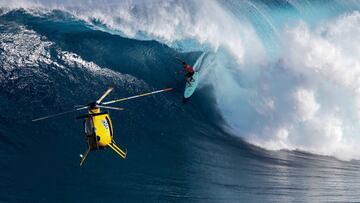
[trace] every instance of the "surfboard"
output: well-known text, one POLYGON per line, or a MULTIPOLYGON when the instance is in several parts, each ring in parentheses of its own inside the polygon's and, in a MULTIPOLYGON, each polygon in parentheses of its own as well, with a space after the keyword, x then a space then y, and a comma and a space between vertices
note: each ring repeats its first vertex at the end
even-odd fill
POLYGON ((196 71, 193 76, 193 80, 190 82, 186 82, 186 84, 184 94, 184 98, 186 98, 186 99, 191 97, 195 91, 197 87, 199 79, 199 72, 196 71))

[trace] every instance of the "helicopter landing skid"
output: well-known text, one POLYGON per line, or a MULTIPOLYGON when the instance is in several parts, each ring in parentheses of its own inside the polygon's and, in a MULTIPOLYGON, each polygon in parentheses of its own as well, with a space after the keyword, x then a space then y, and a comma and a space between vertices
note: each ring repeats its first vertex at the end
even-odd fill
POLYGON ((114 143, 113 142, 108 145, 111 149, 112 149, 119 155, 123 158, 125 159, 127 154, 127 149, 125 153, 122 149, 121 149, 114 143))
POLYGON ((80 154, 80 165, 81 167, 87 157, 90 151, 90 148, 89 148, 85 151, 84 155, 82 154, 80 154))

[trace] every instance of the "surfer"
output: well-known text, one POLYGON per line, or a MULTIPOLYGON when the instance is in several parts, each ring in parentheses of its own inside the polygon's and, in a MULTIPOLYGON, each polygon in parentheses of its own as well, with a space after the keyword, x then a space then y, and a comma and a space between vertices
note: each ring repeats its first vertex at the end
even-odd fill
POLYGON ((182 62, 183 68, 182 70, 178 71, 178 73, 181 72, 186 72, 185 76, 188 83, 191 83, 189 82, 194 81, 193 78, 193 76, 195 72, 193 68, 194 67, 192 67, 188 64, 186 62, 182 62))

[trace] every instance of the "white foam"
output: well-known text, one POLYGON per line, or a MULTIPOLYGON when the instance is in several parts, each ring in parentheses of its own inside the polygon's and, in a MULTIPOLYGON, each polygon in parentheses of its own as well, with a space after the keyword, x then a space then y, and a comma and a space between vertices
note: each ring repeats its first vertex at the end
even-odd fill
POLYGON ((255 77, 246 79, 255 82, 245 87, 240 85, 235 81, 245 79, 241 77, 232 80, 228 78, 224 88, 216 88, 220 106, 223 112, 224 117, 228 120, 236 134, 243 136, 252 143, 265 148, 274 150, 285 149, 297 149, 325 155, 330 155, 347 160, 360 158, 360 153, 356 148, 360 144, 359 95, 360 53, 359 49, 360 39, 360 12, 353 12, 312 28, 303 22, 287 27, 283 30, 283 35, 281 59, 278 64, 268 64, 272 68, 266 67, 259 68, 261 73, 255 77), (243 93, 245 88, 247 93, 242 94, 224 91, 226 87, 243 93), (230 100, 225 98, 232 97, 236 96, 230 100))
MULTIPOLYGON (((0 49, 2 50, 0 53, 0 63, 3 71, 0 71, 0 84, 12 81, 16 84, 17 81, 27 77, 31 77, 34 75, 41 76, 42 79, 47 81, 49 77, 48 69, 58 69, 63 72, 68 73, 77 68, 81 69, 86 72, 100 78, 113 80, 111 81, 121 84, 127 83, 142 86, 142 87, 146 85, 143 81, 129 75, 120 73, 107 68, 102 68, 93 62, 84 60, 78 55, 74 53, 62 50, 56 47, 54 43, 49 41, 46 37, 40 35, 34 31, 20 25, 12 24, 7 24, 3 25, 0 25, 2 32, 0 32, 0 49), (51 49, 55 49, 59 55, 56 56, 51 56, 50 51, 51 49)), ((72 74, 69 74, 69 79, 75 81, 78 79, 73 78, 72 74)), ((19 83, 19 85, 23 85, 27 82, 23 83, 19 83)))
MULTIPOLYGON (((208 44, 215 50, 222 46, 227 48, 235 57, 239 62, 243 62, 245 52, 244 47, 251 47, 251 51, 261 52, 262 46, 254 37, 255 32, 248 23, 240 20, 222 8, 218 2, 211 0, 200 0, 178 1, 157 0, 147 3, 137 0, 120 2, 111 0, 105 0, 101 2, 88 1, 85 3, 81 2, 65 1, 60 2, 56 1, 34 0, 20 0, 15 2, 11 1, 0 2, 0 7, 11 8, 25 8, 29 10, 33 10, 37 8, 46 9, 58 9, 63 10, 91 24, 96 20, 104 24, 110 28, 120 31, 128 37, 137 38, 155 39, 169 45, 179 41, 191 39, 195 40, 201 44, 208 44), (246 38, 245 43, 242 38, 246 38)), ((259 53, 257 53, 260 59, 259 53)))
POLYGON ((50 54, 47 49, 53 44, 51 42, 42 40, 41 36, 37 35, 34 31, 26 29, 24 26, 18 26, 17 28, 12 30, 11 33, 5 31, 0 33, 0 46, 3 50, 0 56, 2 61, 3 67, 7 72, 17 67, 22 67, 31 66, 38 67, 39 63, 43 63, 50 64, 49 57, 50 59, 50 54))

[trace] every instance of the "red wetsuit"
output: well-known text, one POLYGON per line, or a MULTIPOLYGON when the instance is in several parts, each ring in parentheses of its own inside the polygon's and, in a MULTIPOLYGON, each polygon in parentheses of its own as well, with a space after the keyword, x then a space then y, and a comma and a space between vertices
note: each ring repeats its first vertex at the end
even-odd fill
POLYGON ((189 73, 193 73, 194 71, 194 70, 190 65, 186 64, 184 64, 183 67, 184 70, 189 73))
POLYGON ((192 78, 192 76, 193 76, 195 72, 193 68, 189 65, 185 63, 184 65, 183 63, 183 71, 187 72, 186 73, 186 78, 192 78))

